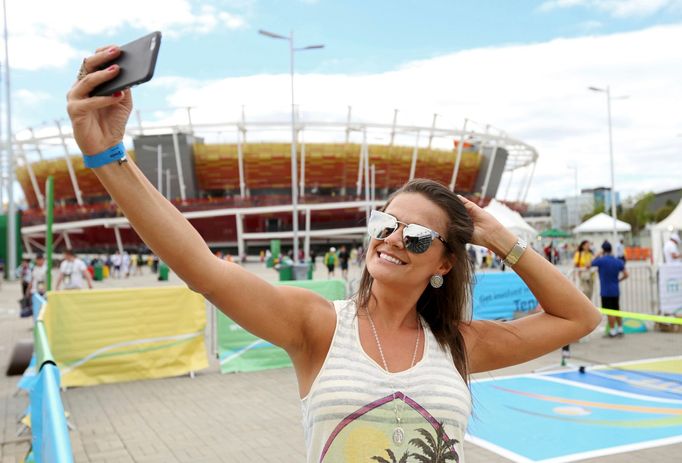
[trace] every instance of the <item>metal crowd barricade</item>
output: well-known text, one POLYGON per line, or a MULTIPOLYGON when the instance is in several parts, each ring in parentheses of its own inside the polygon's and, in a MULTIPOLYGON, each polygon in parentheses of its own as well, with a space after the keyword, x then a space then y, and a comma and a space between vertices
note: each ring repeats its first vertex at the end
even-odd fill
MULTIPOLYGON (((620 309, 624 311, 647 314, 654 314, 658 313, 658 295, 657 274, 654 266, 645 262, 626 262, 626 269, 628 273, 628 278, 620 282, 620 309)), ((594 278, 595 282, 592 297, 592 302, 597 306, 601 306, 600 291, 600 284, 597 270, 594 268, 594 278)), ((577 269, 571 269, 567 276, 579 287, 578 274, 577 269)))

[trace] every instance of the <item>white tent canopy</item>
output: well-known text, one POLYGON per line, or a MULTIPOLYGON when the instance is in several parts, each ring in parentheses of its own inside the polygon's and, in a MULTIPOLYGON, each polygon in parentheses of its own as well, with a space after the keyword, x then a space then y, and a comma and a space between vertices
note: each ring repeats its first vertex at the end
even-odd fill
MULTIPOLYGON (((599 213, 581 224, 574 228, 574 233, 579 234, 597 234, 612 233, 613 229, 613 218, 605 213, 599 213)), ((631 225, 625 222, 616 219, 616 231, 619 233, 631 232, 631 225)))
POLYGON ((505 205, 493 199, 484 209, 496 218, 500 223, 518 236, 524 239, 530 243, 537 236, 538 232, 523 219, 519 213, 511 209, 505 205))
POLYGON ((653 260, 655 264, 663 263, 663 255, 662 251, 664 242, 667 241, 670 235, 674 231, 678 231, 682 230, 682 198, 677 206, 669 216, 651 228, 651 240, 653 260))

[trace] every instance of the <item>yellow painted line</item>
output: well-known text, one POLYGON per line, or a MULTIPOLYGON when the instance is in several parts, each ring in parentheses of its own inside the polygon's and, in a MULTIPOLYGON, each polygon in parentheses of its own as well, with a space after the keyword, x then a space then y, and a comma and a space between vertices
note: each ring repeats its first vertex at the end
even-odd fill
POLYGON ((678 324, 682 325, 682 317, 672 317, 656 315, 652 315, 615 310, 600 308, 599 309, 602 313, 609 316, 614 316, 627 318, 641 320, 651 321, 668 324, 678 324))

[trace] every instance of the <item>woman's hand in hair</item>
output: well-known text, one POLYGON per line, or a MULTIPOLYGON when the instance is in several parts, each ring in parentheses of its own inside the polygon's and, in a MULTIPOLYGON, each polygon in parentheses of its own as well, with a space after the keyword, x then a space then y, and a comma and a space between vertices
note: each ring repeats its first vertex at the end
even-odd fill
POLYGON ((471 242, 476 245, 482 246, 492 250, 503 259, 512 248, 517 240, 516 236, 505 228, 496 218, 473 202, 468 200, 462 196, 458 195, 466 209, 473 222, 474 230, 471 242))

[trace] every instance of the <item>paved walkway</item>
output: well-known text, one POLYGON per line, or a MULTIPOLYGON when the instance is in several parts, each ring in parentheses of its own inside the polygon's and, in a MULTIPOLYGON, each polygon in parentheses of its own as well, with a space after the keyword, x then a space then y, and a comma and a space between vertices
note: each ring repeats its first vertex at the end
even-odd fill
MULTIPOLYGON (((184 377, 69 389, 63 393, 63 400, 75 429, 71 433, 75 461, 84 463, 143 462, 304 462, 304 450, 296 383, 292 369, 281 369, 255 373, 220 375, 216 358, 211 360, 211 367, 199 372, 194 379, 184 377)), ((18 319, 19 284, 5 282, 0 290, 0 428, 0 463, 19 463, 28 449, 27 435, 17 438, 17 418, 29 401, 23 393, 13 396, 18 378, 4 375, 13 346, 20 339, 31 339, 31 321, 18 319)), ((572 348, 573 355, 604 363, 682 354, 682 334, 650 332, 614 340, 604 339, 597 333, 572 348)), ((614 463, 677 462, 682 451, 682 443, 585 461, 614 463)), ((172 272, 169 283, 157 282, 154 275, 95 283, 98 287, 114 287, 182 284, 172 272)), ((559 365, 559 353, 554 353, 529 363, 482 376, 486 377, 529 372, 541 366, 559 365)), ((510 461, 468 443, 465 448, 468 463, 495 463, 510 461)), ((256 264, 246 266, 271 282, 277 280, 277 273, 256 264)), ((326 278, 326 270, 319 264, 316 277, 326 278)), ((353 267, 350 279, 357 278, 359 271, 353 267)))

